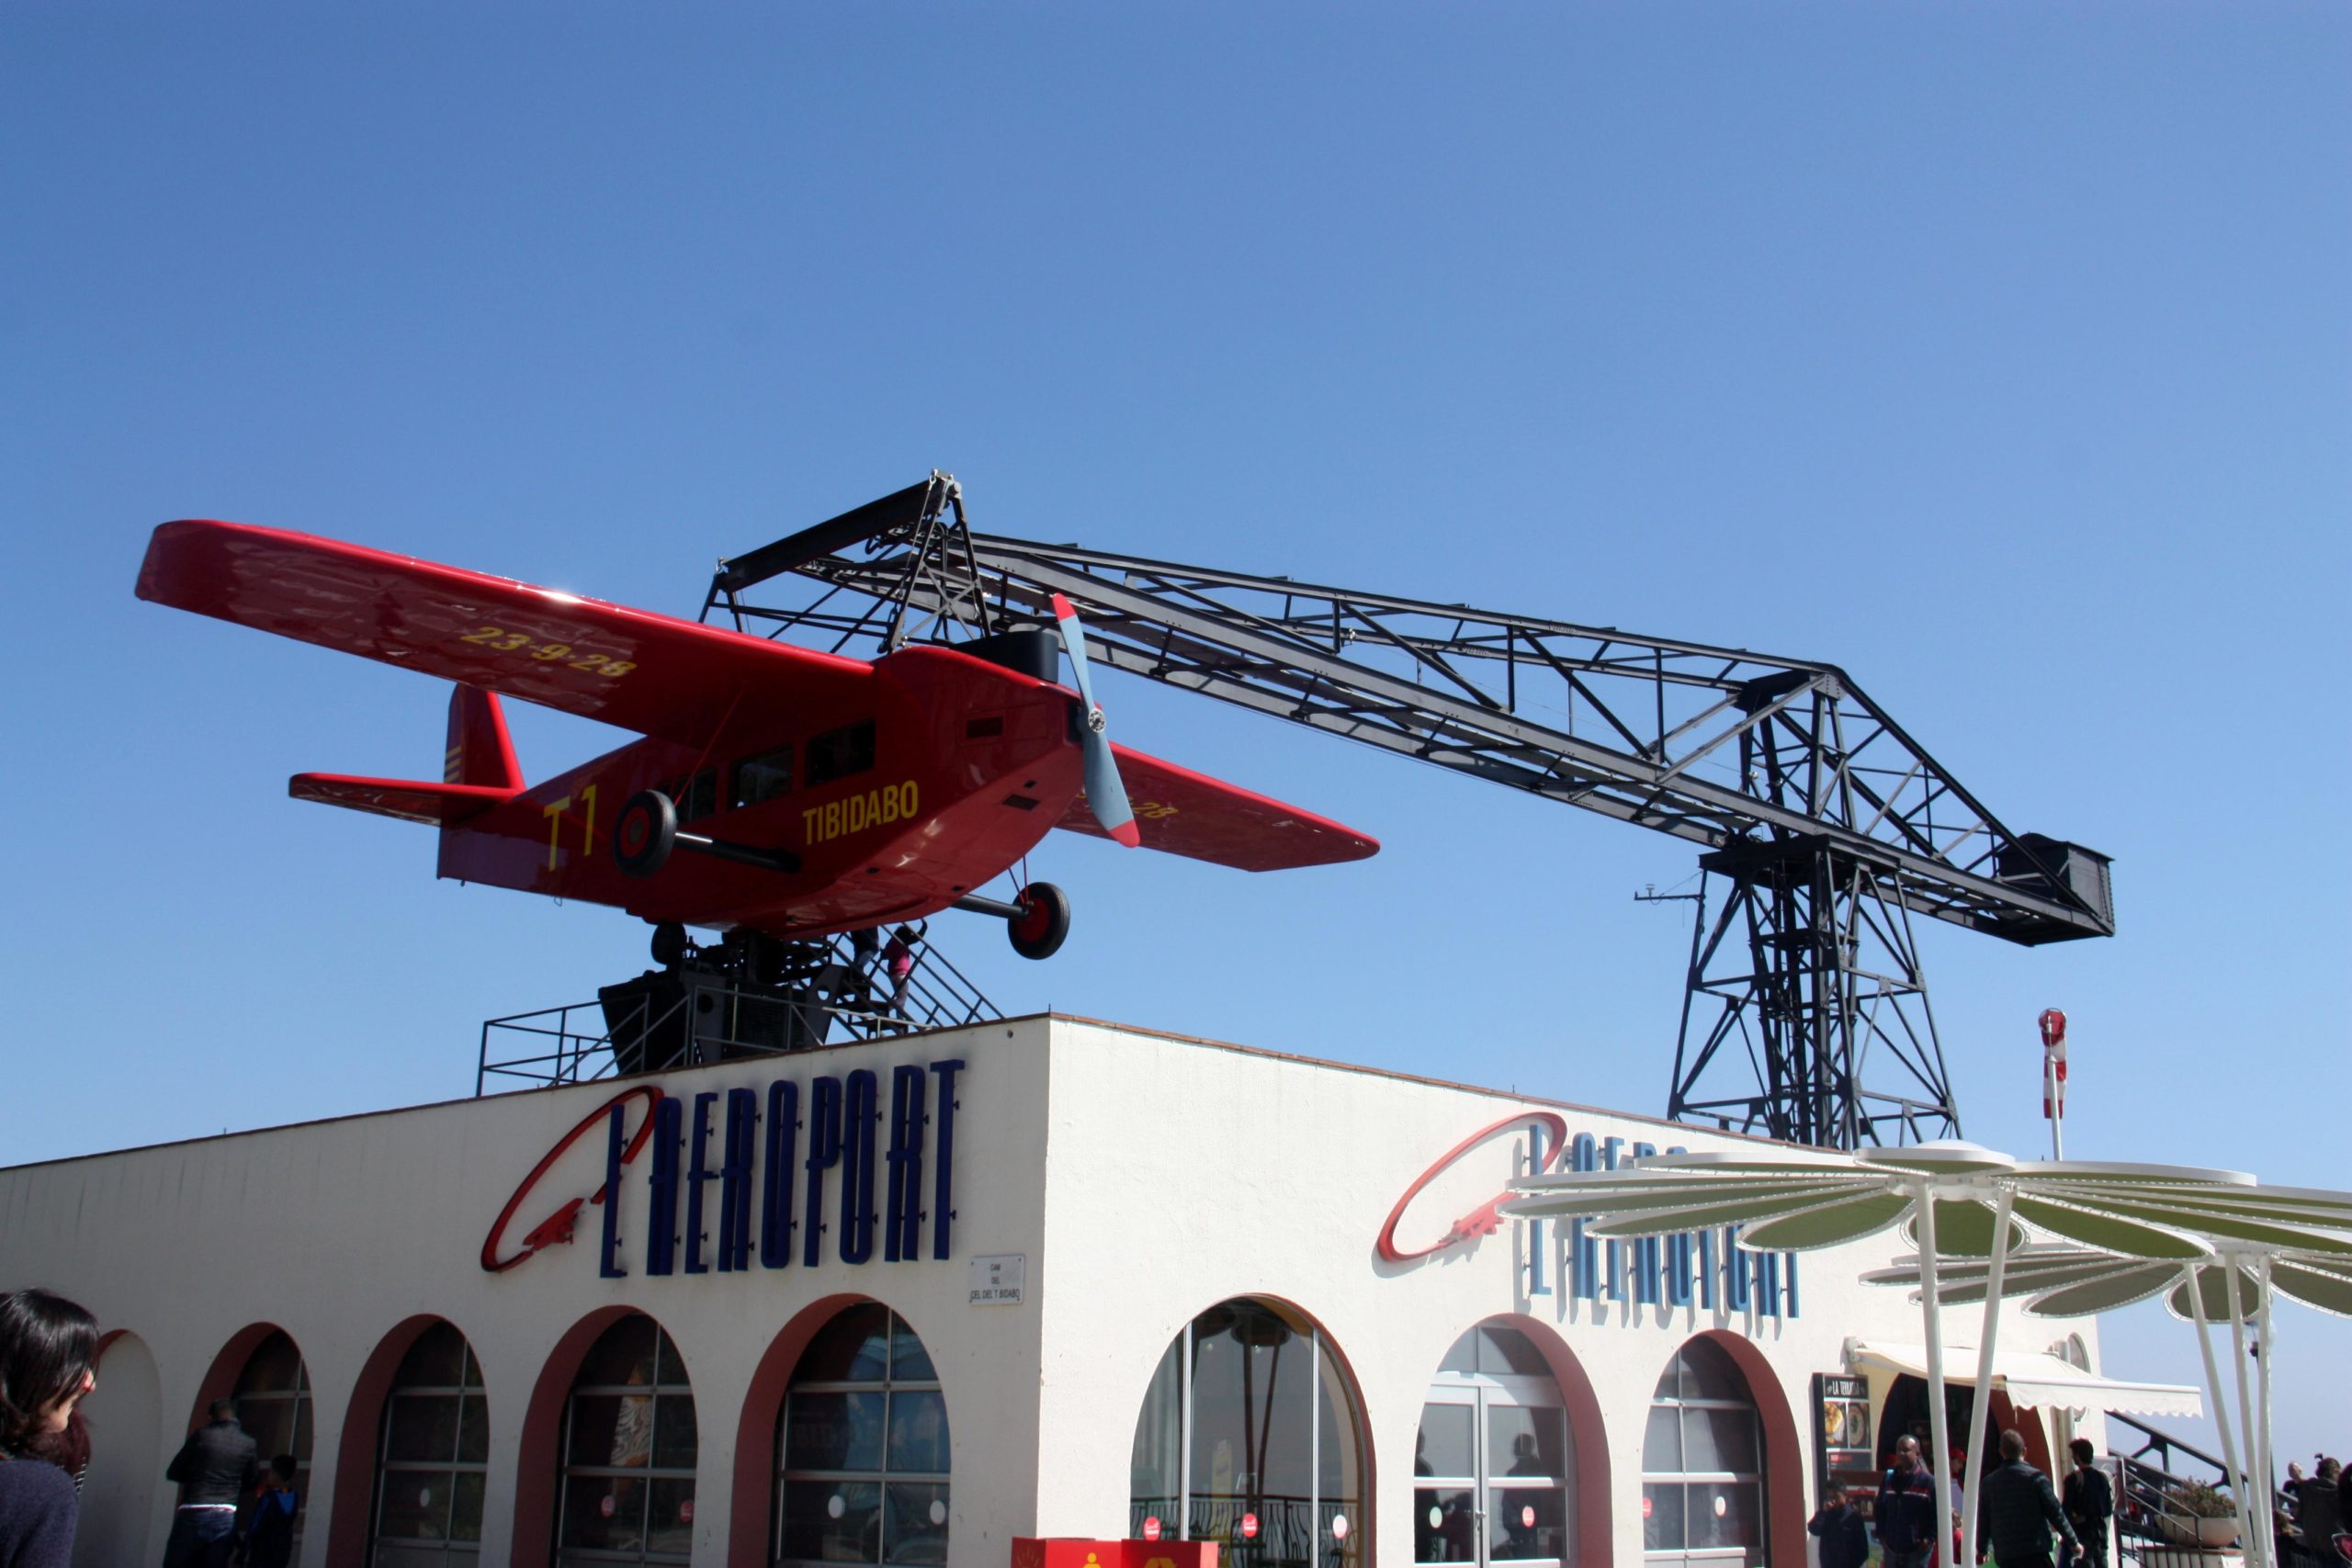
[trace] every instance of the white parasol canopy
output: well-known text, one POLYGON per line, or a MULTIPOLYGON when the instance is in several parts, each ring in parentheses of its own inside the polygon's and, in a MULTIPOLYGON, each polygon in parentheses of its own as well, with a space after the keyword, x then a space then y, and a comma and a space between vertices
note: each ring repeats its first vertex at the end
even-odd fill
MULTIPOLYGON (((2352 1316, 2352 1243, 2335 1231, 2352 1224, 2352 1194, 2267 1188, 2260 1192, 2261 1205, 2301 1215, 2300 1247, 2274 1235, 2256 1241, 2245 1236, 2242 1213, 2223 1215, 2224 1234, 2212 1235, 2216 1257, 2211 1262, 2180 1269, 2064 1244, 2030 1247, 2010 1257, 2000 1286, 2005 1298, 2026 1298, 2028 1313, 2051 1318, 2086 1315, 2163 1295, 2167 1312, 2194 1325, 2226 1459, 2234 1472, 2236 1446, 2206 1325, 2217 1321, 2231 1325, 2235 1386, 2256 1519, 2267 1519, 2274 1504, 2271 1490, 2271 1383, 2277 1353, 2271 1299, 2281 1295, 2332 1315, 2352 1316), (2256 1396, 2248 1411, 2243 1335, 2248 1321, 2257 1325, 2262 1347, 2256 1396)), ((1964 1260, 1939 1269, 1938 1294, 1944 1304, 1985 1300, 1993 1287, 1988 1263, 1964 1260)), ((1925 1289, 1920 1258, 1863 1274, 1863 1281, 1925 1289)), ((2255 1547, 2258 1562, 2267 1551, 2267 1539, 2255 1547)))
MULTIPOLYGON (((2352 1229, 2352 1195, 2261 1188, 2250 1174, 2188 1167, 2077 1161, 2020 1161, 1969 1143, 1951 1142, 1849 1154, 1790 1148, 1646 1156, 1621 1169, 1522 1177, 1502 1212, 1529 1217, 1587 1218, 1592 1234, 1607 1236, 1653 1236, 1730 1223, 1743 1225, 1739 1246, 1757 1250, 1805 1250, 1841 1245, 1908 1223, 1917 1240, 1934 1446, 1939 1456, 1951 1449, 1945 1421, 1940 1269, 1950 1260, 1974 1260, 1976 1298, 1985 1302, 1975 1382, 1980 1388, 1993 1382, 1998 1308, 2013 1253, 2027 1241, 2019 1224, 2096 1254, 2175 1277, 2214 1258, 2222 1246, 2273 1248, 2312 1242, 2352 1258, 2352 1238, 2327 1233, 2352 1229)), ((1971 1476, 1981 1472, 1988 1399, 1973 1403, 1966 1463, 1971 1476)), ((1975 1520, 1973 1508, 1964 1517, 1961 1562, 1974 1561, 1975 1520)), ((2238 1287, 2238 1269, 2224 1268, 2225 1295, 2238 1287)), ((2222 1421, 2226 1460, 2237 1471, 2227 1422, 2222 1421)), ((2201 1311, 2203 1292, 2189 1292, 2191 1308, 2201 1311)))

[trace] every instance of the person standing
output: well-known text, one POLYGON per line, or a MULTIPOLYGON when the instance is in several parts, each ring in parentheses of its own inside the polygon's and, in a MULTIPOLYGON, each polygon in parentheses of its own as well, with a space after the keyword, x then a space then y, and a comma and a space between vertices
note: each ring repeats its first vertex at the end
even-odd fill
POLYGON ((1866 1524, 1847 1491, 1842 1487, 1832 1490, 1807 1527, 1809 1534, 1819 1540, 1819 1568, 1866 1568, 1870 1556, 1870 1544, 1866 1524))
POLYGON ((1998 1448, 2004 1463, 1987 1475, 1978 1484, 1978 1562, 1982 1564, 1989 1551, 2001 1568, 2052 1568, 2051 1536, 2054 1530, 2071 1551, 2079 1552, 2083 1548, 2059 1504, 2049 1478, 2025 1461, 2025 1438, 2013 1427, 2001 1432, 1998 1448))
POLYGON ((2335 1459, 2321 1458, 2312 1477, 2300 1489, 2297 1519, 2305 1549, 2318 1556, 2321 1562, 2328 1562, 2334 1535, 2344 1529, 2339 1484, 2343 1468, 2335 1459))
POLYGON ((2065 1478, 2061 1506, 2082 1543, 2080 1551, 2062 1559, 2062 1565, 2069 1562, 2084 1564, 2087 1568, 2108 1568, 2109 1521, 2114 1513, 2111 1483, 2108 1476, 2096 1466, 2096 1449, 2088 1439, 2076 1438, 2068 1446, 2075 1467, 2065 1478))
POLYGON ((1872 1529, 1883 1551, 1883 1568, 1927 1568, 1944 1527, 1946 1511, 1939 1502, 1939 1481, 1922 1461, 1917 1439, 1907 1435, 1897 1440, 1894 1465, 1886 1472, 1877 1492, 1872 1529))
POLYGON ((94 1387, 98 1330, 94 1317, 76 1303, 47 1291, 29 1289, 0 1293, 0 1562, 15 1568, 69 1568, 78 1517, 78 1491, 74 1481, 61 1465, 63 1440, 80 1402, 94 1387))
POLYGON ((239 1560, 251 1568, 289 1568, 294 1546, 294 1523, 300 1497, 293 1483, 299 1467, 292 1454, 278 1454, 271 1461, 263 1491, 239 1553, 239 1560))
POLYGON ((165 1551, 164 1568, 225 1568, 233 1546, 240 1505, 254 1493, 259 1475, 256 1441, 239 1426, 234 1401, 222 1397, 209 1404, 210 1423, 191 1433, 168 1466, 165 1479, 180 1484, 180 1496, 165 1551))

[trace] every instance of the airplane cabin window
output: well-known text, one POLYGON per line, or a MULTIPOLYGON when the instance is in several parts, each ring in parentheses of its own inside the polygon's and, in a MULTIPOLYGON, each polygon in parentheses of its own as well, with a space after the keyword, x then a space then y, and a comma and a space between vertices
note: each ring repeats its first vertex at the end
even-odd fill
POLYGON ((814 737, 808 744, 808 782, 812 787, 872 768, 876 760, 876 729, 872 720, 814 737))
POLYGON ((684 796, 676 803, 680 821, 693 821, 711 815, 717 807, 716 769, 704 769, 694 775, 685 784, 684 796))
POLYGON ((730 806, 738 808, 753 805, 787 794, 791 788, 792 748, 788 745, 738 761, 733 766, 730 806))

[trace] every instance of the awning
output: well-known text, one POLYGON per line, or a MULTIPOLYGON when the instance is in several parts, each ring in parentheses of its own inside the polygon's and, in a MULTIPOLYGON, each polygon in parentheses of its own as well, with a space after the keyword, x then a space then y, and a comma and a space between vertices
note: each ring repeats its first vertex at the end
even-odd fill
MULTIPOLYGON (((2195 1416, 2203 1415, 2201 1393, 2196 1387, 2109 1380, 2075 1367, 2058 1357, 2041 1353, 1996 1349, 1994 1358, 1994 1378, 2016 1404, 2044 1408, 2195 1416)), ((1921 1344, 1856 1340, 1848 1347, 1852 1359, 1925 1378, 1927 1371, 1926 1348, 1921 1344)), ((1943 1358, 1944 1376, 1950 1385, 1973 1386, 1979 1352, 1973 1345, 1947 1344, 1943 1358)))

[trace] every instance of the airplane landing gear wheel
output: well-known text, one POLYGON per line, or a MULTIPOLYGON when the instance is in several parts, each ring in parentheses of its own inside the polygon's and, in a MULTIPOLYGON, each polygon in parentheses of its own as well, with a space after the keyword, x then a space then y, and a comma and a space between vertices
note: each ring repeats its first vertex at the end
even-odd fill
POLYGON ((1061 947, 1069 932, 1072 912, 1068 896, 1056 885, 1040 881, 1024 887, 1017 901, 1023 912, 1020 919, 1007 922, 1008 936, 1015 952, 1026 959, 1042 960, 1051 956, 1061 947))
POLYGON ((639 878, 651 876, 664 865, 675 846, 677 825, 675 807, 665 795, 650 789, 639 792, 625 804, 615 826, 613 840, 616 863, 625 874, 639 878))
POLYGON ((676 921, 658 923, 651 938, 651 957, 664 967, 674 967, 684 960, 689 949, 688 939, 684 926, 676 921))

